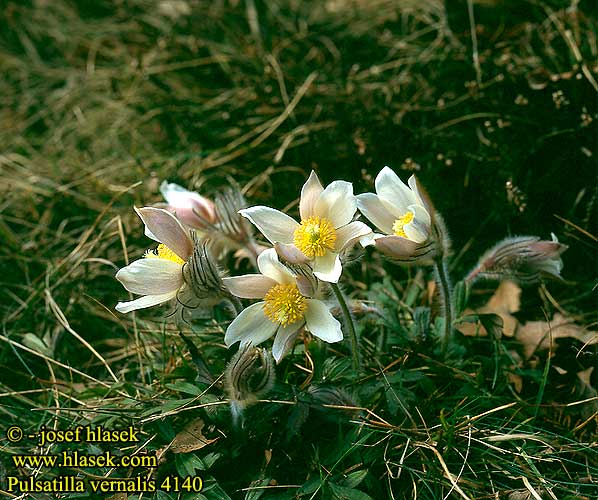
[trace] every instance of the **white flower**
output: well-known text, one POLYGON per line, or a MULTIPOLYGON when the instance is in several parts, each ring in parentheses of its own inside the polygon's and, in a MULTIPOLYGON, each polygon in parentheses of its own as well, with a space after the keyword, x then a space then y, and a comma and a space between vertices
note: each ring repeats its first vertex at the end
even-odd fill
POLYGON ((310 292, 301 280, 279 261, 275 249, 267 249, 260 254, 257 261, 260 274, 223 278, 225 284, 233 295, 243 298, 264 300, 248 307, 242 311, 228 327, 224 339, 227 347, 239 341, 242 348, 249 345, 256 346, 276 334, 272 350, 273 355, 277 363, 290 348, 299 330, 303 326, 315 336, 329 343, 341 341, 343 337, 339 321, 334 318, 327 307, 322 301, 309 297, 310 292))
POLYGON ((334 181, 324 189, 314 171, 302 188, 299 208, 302 223, 297 223, 294 219, 275 209, 263 206, 255 206, 238 212, 251 221, 276 248, 283 257, 292 262, 309 261, 315 276, 324 281, 335 283, 339 280, 342 270, 339 254, 353 243, 371 232, 370 228, 360 221, 352 221, 357 210, 357 203, 351 183, 343 181, 334 181))
POLYGON ((376 177, 375 182, 376 194, 368 193, 357 195, 357 202, 360 212, 375 225, 383 234, 376 234, 367 243, 374 243, 383 253, 400 260, 410 260, 428 256, 434 251, 430 239, 432 231, 432 207, 420 190, 413 174, 408 181, 409 186, 405 185, 393 170, 385 166, 376 177))
POLYGON ((149 237, 160 243, 156 249, 147 251, 144 256, 118 271, 116 277, 128 291, 144 296, 129 302, 119 302, 116 306, 117 311, 125 313, 159 304, 174 298, 184 283, 182 268, 193 252, 193 243, 188 233, 174 215, 163 209, 151 207, 145 207, 140 209, 134 208, 145 225, 145 234, 149 237))
POLYGON ((192 228, 201 229, 207 225, 214 224, 217 219, 216 207, 213 201, 200 195, 196 192, 190 191, 174 183, 170 183, 163 181, 160 187, 160 191, 168 204, 169 208, 173 210, 180 221, 192 228))

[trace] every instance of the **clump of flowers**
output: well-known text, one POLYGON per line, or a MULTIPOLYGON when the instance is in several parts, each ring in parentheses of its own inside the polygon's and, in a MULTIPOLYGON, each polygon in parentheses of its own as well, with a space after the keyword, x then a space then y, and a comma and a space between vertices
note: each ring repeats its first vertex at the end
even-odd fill
MULTIPOLYGON (((391 261, 403 265, 432 265, 442 308, 435 319, 430 308, 420 307, 418 316, 422 329, 435 331, 443 354, 447 354, 452 338, 455 307, 449 271, 450 243, 444 222, 415 176, 411 176, 406 184, 387 166, 375 178, 375 193, 354 194, 351 182, 336 180, 324 188, 314 171, 302 187, 299 205, 299 222, 281 211, 262 205, 247 208, 239 189, 233 187, 210 199, 165 181, 160 188, 167 202, 167 208, 147 207, 135 209, 145 226, 145 234, 157 242, 157 246, 118 272, 116 278, 131 292, 142 296, 128 302, 119 302, 115 309, 124 313, 174 300, 185 310, 210 309, 223 300, 228 300, 234 314, 225 331, 223 341, 227 347, 240 345, 223 375, 234 419, 240 418, 244 409, 272 389, 275 367, 292 349, 299 335, 304 331, 327 344, 339 343, 348 336, 354 371, 359 372, 361 349, 351 310, 339 285, 347 251, 358 242, 365 246, 371 245, 391 261), (260 273, 229 276, 221 270, 218 258, 233 249, 237 257, 250 256, 260 273), (259 230, 271 246, 267 248, 255 243, 250 222, 259 230), (361 214, 374 225, 378 233, 357 219, 361 214), (258 346, 273 338, 270 351, 258 346), (342 316, 343 326, 334 314, 342 316)), ((559 278, 563 266, 561 255, 567 248, 553 236, 550 242, 534 236, 513 237, 500 241, 483 255, 476 266, 463 280, 469 286, 479 279, 514 279, 522 283, 534 283, 546 277, 559 278)), ((311 397, 316 400, 327 394, 337 397, 342 392, 315 391, 311 397)), ((380 312, 374 307, 366 310, 380 312)))

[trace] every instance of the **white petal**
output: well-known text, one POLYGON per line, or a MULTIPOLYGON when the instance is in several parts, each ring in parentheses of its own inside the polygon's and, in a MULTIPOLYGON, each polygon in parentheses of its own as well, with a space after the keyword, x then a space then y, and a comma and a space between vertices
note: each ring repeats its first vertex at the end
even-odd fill
POLYGON ((337 230, 337 238, 335 244, 335 252, 341 252, 344 248, 349 246, 357 240, 373 232, 371 230, 365 223, 358 221, 354 221, 337 230))
POLYGON ((314 214, 314 206, 321 193, 323 192, 323 188, 317 176, 313 170, 308 179, 302 188, 299 207, 301 220, 305 220, 314 214))
POLYGON ((313 273, 320 280, 333 283, 337 283, 342 272, 342 267, 339 255, 332 252, 328 252, 323 256, 319 257, 315 257, 313 264, 313 273))
POLYGON ((296 321, 296 322, 285 327, 280 327, 276 335, 272 348, 272 354, 278 364, 281 360, 292 347, 296 339, 299 329, 304 325, 303 321, 296 321))
POLYGON ((303 264, 309 261, 309 258, 304 255, 295 245, 287 244, 275 243, 274 247, 277 253, 283 260, 292 264, 303 264))
POLYGON ((122 313, 127 313, 132 311, 149 307, 160 304, 169 300, 176 296, 176 291, 158 295, 147 295, 139 298, 132 301, 126 302, 119 302, 115 307, 116 310, 122 313))
POLYGON ((356 196, 359 209, 363 215, 377 227, 381 231, 386 234, 393 234, 392 228, 396 217, 389 211, 376 194, 370 193, 365 193, 356 196))
POLYGON ((226 277, 222 279, 224 284, 232 294, 238 297, 252 299, 259 298, 263 298, 270 288, 277 285, 276 281, 266 276, 258 274, 233 277, 226 277))
POLYGON ((204 198, 196 192, 190 191, 175 183, 169 183, 164 180, 160 186, 160 191, 163 196, 169 205, 175 208, 193 208, 193 200, 200 202, 203 202, 204 198))
POLYGON ((356 199, 353 193, 353 187, 351 183, 344 181, 334 181, 325 188, 318 198, 314 206, 314 215, 329 219, 335 228, 341 227, 349 223, 353 218, 357 209, 357 204, 356 199))
POLYGON ((272 336, 276 331, 278 325, 267 318, 263 310, 264 302, 259 302, 244 309, 231 323, 227 329, 224 340, 228 347, 237 342, 241 341, 241 347, 248 345, 258 345, 272 336))
POLYGON ((273 244, 277 242, 288 244, 293 243, 295 231, 300 225, 293 219, 287 215, 273 208, 262 206, 256 206, 245 209, 239 211, 240 214, 250 220, 267 239, 273 244))
POLYGON ((418 203, 417 197, 413 191, 406 185, 402 182, 396 173, 388 167, 384 167, 377 176, 375 182, 376 191, 379 197, 388 208, 397 208, 391 211, 396 215, 401 216, 407 211, 407 207, 412 204, 418 203))
POLYGON ((329 343, 337 342, 343 339, 343 334, 341 328, 340 322, 333 317, 328 308, 323 302, 315 299, 308 299, 306 313, 305 312, 306 327, 313 335, 329 343))
POLYGON ((182 265, 169 260, 157 258, 143 258, 133 262, 127 266, 119 270, 116 275, 116 279, 130 292, 143 295, 158 295, 175 291, 183 285, 182 265))
POLYGON ((190 256, 193 250, 193 245, 187 232, 173 214, 166 210, 152 207, 144 207, 139 209, 135 207, 135 210, 146 226, 146 235, 151 238, 162 243, 170 249, 181 258, 186 261, 190 256))
POLYGON ((424 242, 430 235, 430 217, 427 211, 421 205, 411 205, 407 208, 415 215, 412 221, 404 225, 403 229, 407 238, 418 243, 424 242))
POLYGON ((281 263, 279 262, 276 250, 271 248, 260 253, 257 259, 258 268, 263 275, 281 284, 295 284, 295 277, 293 273, 281 263))

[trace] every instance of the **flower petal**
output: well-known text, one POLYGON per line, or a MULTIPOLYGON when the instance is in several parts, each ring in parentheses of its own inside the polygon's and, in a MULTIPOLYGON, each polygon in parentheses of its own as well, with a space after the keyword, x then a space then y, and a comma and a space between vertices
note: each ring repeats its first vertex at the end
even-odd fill
POLYGON ((425 208, 419 205, 411 205, 407 208, 414 214, 413 220, 403 226, 403 229, 408 239, 409 239, 418 243, 423 243, 430 235, 430 217, 425 208))
POLYGON ((302 188, 299 207, 301 220, 304 220, 313 215, 314 206, 321 193, 323 192, 323 188, 316 173, 312 171, 308 179, 302 188))
POLYGON ((133 262, 127 266, 119 270, 116 275, 116 279, 130 292, 143 295, 158 295, 175 291, 183 285, 182 265, 169 260, 157 258, 143 258, 133 262))
POLYGON ((395 172, 386 166, 378 173, 375 182, 376 191, 380 199, 389 206, 396 208, 396 213, 393 209, 393 213, 398 216, 404 215, 409 205, 418 203, 417 195, 406 185, 401 180, 395 172))
POLYGON ((436 254, 434 243, 430 241, 420 244, 402 237, 392 235, 390 236, 383 236, 375 239, 375 246, 380 251, 391 258, 407 264, 412 263, 431 260, 436 254))
POLYGON ((354 221, 338 229, 336 234, 337 238, 335 244, 335 251, 338 252, 349 246, 357 240, 373 232, 367 225, 359 221, 354 221))
POLYGON ((229 347, 233 344, 240 341, 242 347, 248 345, 257 345, 263 342, 272 336, 276 331, 278 325, 267 318, 263 310, 264 302, 259 302, 244 309, 231 323, 228 327, 224 337, 225 344, 229 347))
POLYGON ((309 260, 295 245, 289 244, 274 243, 274 247, 277 253, 283 260, 292 264, 305 264, 309 260))
POLYGON ((293 346, 300 329, 305 324, 301 321, 297 321, 285 327, 280 327, 273 342, 272 350, 272 354, 278 364, 283 357, 284 357, 293 346))
POLYGON ((314 215, 329 219, 335 228, 339 228, 349 223, 353 218, 357 209, 357 204, 356 199, 353 193, 353 187, 350 182, 342 181, 334 181, 324 189, 316 201, 313 210, 314 215))
POLYGON ((323 302, 315 299, 307 299, 307 307, 305 315, 306 325, 307 330, 311 332, 315 336, 327 342, 331 343, 341 341, 343 338, 340 322, 333 317, 328 308, 323 302))
POLYGON ((281 284, 295 284, 295 275, 285 266, 279 262, 277 254, 275 249, 271 248, 260 253, 257 259, 258 268, 263 275, 281 284))
POLYGON ((320 280, 333 283, 337 283, 342 272, 342 267, 339 255, 332 252, 327 252, 324 256, 318 257, 320 256, 315 257, 313 264, 313 273, 320 280))
POLYGON ((181 258, 186 261, 192 253, 193 249, 193 244, 187 232, 173 214, 166 210, 152 207, 144 207, 139 209, 135 207, 135 210, 145 225, 147 236, 165 245, 181 258))
POLYGON ((376 194, 370 193, 365 193, 356 196, 358 207, 361 213, 381 231, 386 234, 393 234, 393 230, 392 228, 396 217, 389 211, 376 194))
POLYGON ((300 225, 293 219, 284 213, 272 208, 263 206, 256 206, 238 211, 242 216, 250 220, 267 239, 273 244, 277 242, 288 244, 293 243, 295 229, 296 230, 300 225))
POLYGON ((270 288, 277 285, 277 282, 271 278, 260 274, 254 274, 248 275, 221 278, 224 284, 232 294, 238 297, 252 299, 263 298, 270 288))
POLYGON ((125 313, 140 309, 146 308, 163 303, 175 297, 177 292, 173 291, 168 293, 156 295, 147 295, 128 302, 120 302, 114 307, 118 312, 125 313))
POLYGON ((432 219, 434 218, 435 209, 429 196, 427 192, 419 182, 414 174, 408 179, 408 183, 412 190, 415 194, 418 200, 416 203, 424 207, 432 219))

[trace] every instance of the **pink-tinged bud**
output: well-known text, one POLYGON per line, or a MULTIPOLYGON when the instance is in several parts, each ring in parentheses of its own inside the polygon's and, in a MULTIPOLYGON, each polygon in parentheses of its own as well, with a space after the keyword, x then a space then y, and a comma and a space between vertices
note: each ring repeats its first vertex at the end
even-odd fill
POLYGON ((170 209, 172 209, 179 220, 188 226, 197 229, 203 229, 210 225, 216 223, 218 218, 214 202, 202 196, 195 192, 190 191, 176 184, 165 181, 160 185, 160 190, 167 202, 170 209))
POLYGON ((429 239, 422 243, 418 243, 398 236, 381 236, 374 239, 374 243, 377 249, 391 259, 402 264, 421 264, 427 262, 431 262, 437 254, 437 249, 435 243, 429 239))
POLYGON ((552 241, 546 241, 534 236, 525 236, 508 238, 498 243, 483 255, 474 269, 469 274, 465 280, 472 282, 478 279, 500 280, 511 279, 522 284, 531 284, 547 277, 562 280, 560 274, 563 264, 561 254, 569 247, 558 242, 556 236, 552 233, 552 241))

